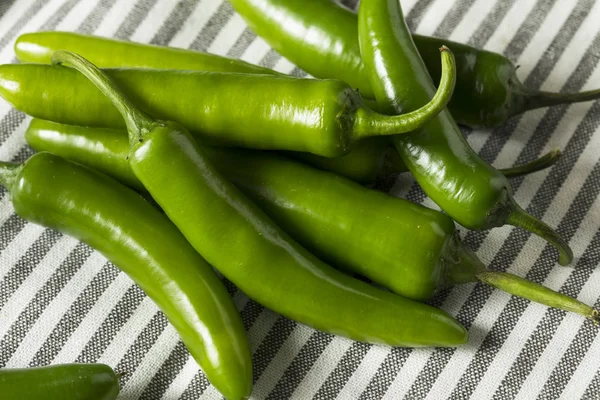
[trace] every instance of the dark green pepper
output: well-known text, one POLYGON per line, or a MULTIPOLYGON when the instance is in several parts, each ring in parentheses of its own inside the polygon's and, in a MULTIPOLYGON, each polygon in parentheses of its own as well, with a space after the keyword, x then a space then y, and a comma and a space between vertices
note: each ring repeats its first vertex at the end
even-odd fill
POLYGON ((211 266, 202 259, 165 215, 152 206, 137 193, 107 176, 49 153, 38 153, 30 158, 22 165, 10 163, 0 163, 0 183, 8 189, 17 214, 27 220, 75 237, 96 249, 132 278, 157 305, 173 325, 194 358, 202 368, 210 382, 229 399, 242 399, 250 395, 252 384, 251 357, 243 324, 230 296, 211 266))
MULTIPOLYGON (((146 111, 165 119, 176 121, 216 142, 233 146, 306 152, 331 157, 346 155, 355 141, 374 136, 395 134, 414 130, 443 110, 451 96, 455 79, 454 59, 450 51, 443 49, 441 57, 445 72, 436 95, 420 109, 400 116, 390 116, 377 113, 364 106, 361 97, 345 83, 335 80, 302 79, 285 76, 190 71, 141 69, 127 70, 107 70, 108 75, 146 111)), ((77 125, 115 127, 123 126, 122 118, 111 103, 86 79, 75 71, 54 66, 33 64, 13 65, 0 65, 0 94, 18 109, 39 118, 77 125)))
MULTIPOLYGON (((347 82, 367 97, 375 97, 375 92, 362 60, 358 39, 358 24, 356 14, 330 0, 229 0, 253 30, 282 55, 312 75, 319 78, 337 78, 347 82)), ((437 82, 440 75, 435 49, 445 45, 451 48, 457 59, 457 83, 453 98, 449 104, 450 113, 460 123, 475 127, 493 127, 503 122, 509 117, 531 109, 560 104, 594 100, 600 98, 600 90, 571 94, 541 92, 527 88, 519 81, 514 64, 502 55, 443 39, 414 35, 412 38, 431 77, 437 82)))
MULTIPOLYGON (((511 274, 488 271, 476 256, 460 242, 453 221, 447 215, 410 202, 368 189, 346 179, 276 155, 258 151, 206 148, 205 152, 218 170, 254 201, 272 218, 305 247, 322 259, 343 270, 362 275, 400 295, 424 302, 440 291, 456 284, 480 281, 516 295, 554 307, 576 312, 596 322, 599 316, 595 310, 573 299, 511 274)), ((108 173, 137 187, 142 186, 129 167, 127 159, 128 147, 127 135, 125 131, 63 125, 41 120, 33 120, 25 133, 26 141, 37 150, 51 151, 78 162, 108 173)))
MULTIPOLYGON (((507 178, 480 158, 468 144, 449 112, 445 110, 435 119, 416 132, 393 137, 394 144, 406 165, 426 193, 444 211, 457 222, 467 228, 477 230, 488 229, 508 224, 523 228, 540 236, 555 246, 559 252, 559 263, 564 266, 571 262, 573 255, 569 245, 552 228, 530 215, 517 204, 512 196, 512 189, 507 178)), ((398 0, 363 0, 360 5, 358 30, 362 55, 378 103, 389 113, 396 113, 413 108, 436 89, 413 43, 398 0)))
POLYGON ((200 147, 182 126, 174 122, 156 121, 138 110, 116 87, 109 77, 84 59, 72 53, 57 52, 53 59, 59 62, 67 62, 85 75, 109 98, 122 114, 127 124, 130 145, 129 164, 134 173, 154 199, 199 253, 251 298, 285 316, 324 331, 371 343, 380 343, 395 346, 454 346, 464 343, 467 338, 466 330, 453 318, 441 310, 381 290, 346 275, 323 263, 295 242, 239 191, 216 171, 200 147))
POLYGON ((109 366, 102 364, 63 364, 44 367, 16 369, 0 369, 0 399, 5 400, 115 400, 119 392, 118 376, 109 366))

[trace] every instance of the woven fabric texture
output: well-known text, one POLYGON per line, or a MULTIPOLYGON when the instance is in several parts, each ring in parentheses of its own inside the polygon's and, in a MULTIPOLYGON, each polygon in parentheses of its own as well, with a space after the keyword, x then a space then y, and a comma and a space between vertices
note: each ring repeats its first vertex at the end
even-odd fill
MULTIPOLYGON (((433 302, 456 316, 470 331, 470 343, 458 349, 402 349, 368 345, 321 333, 275 314, 252 301, 234 287, 228 286, 247 328, 254 364, 254 399, 521 399, 600 399, 600 338, 598 328, 576 315, 548 309, 482 285, 470 284, 455 288, 437 297, 433 302)), ((122 399, 220 399, 219 394, 208 383, 168 322, 141 290, 98 253, 68 237, 21 220, 15 214, 6 191, 0 191, 0 367, 23 367, 69 362, 102 362, 129 373, 123 377, 122 399)), ((597 306, 600 292, 600 162, 600 102, 591 102, 530 111, 491 131, 465 130, 469 143, 487 162, 503 167, 527 162, 558 146, 565 152, 554 168, 512 181, 517 202, 555 228, 570 242, 576 257, 572 268, 558 267, 554 251, 540 238, 506 226, 489 232, 462 232, 465 241, 491 269, 512 272, 597 306)), ((401 0, 408 23, 414 32, 447 38, 501 53, 520 65, 519 76, 531 89, 571 92, 600 87, 600 1, 589 0, 401 0)), ((0 5, 0 63, 16 62, 12 44, 20 33, 45 30, 64 30, 211 52, 232 57, 296 75, 305 74, 259 39, 225 0, 1 0, 0 5)), ((22 137, 30 118, 0 100, 0 160, 22 161, 33 153, 22 137)), ((435 207, 408 175, 386 183, 393 194, 435 207)))

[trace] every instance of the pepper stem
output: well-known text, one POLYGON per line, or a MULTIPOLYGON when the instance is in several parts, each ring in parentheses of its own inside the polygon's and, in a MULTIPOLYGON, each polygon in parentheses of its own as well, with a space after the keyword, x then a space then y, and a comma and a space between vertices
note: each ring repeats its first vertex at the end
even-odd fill
POLYGON ((516 296, 551 307, 573 312, 580 314, 598 324, 600 320, 598 311, 575 299, 528 280, 506 272, 497 272, 488 270, 474 253, 469 249, 456 237, 450 245, 446 268, 445 285, 447 287, 457 284, 479 281, 516 296))
POLYGON ((442 66, 441 80, 437 91, 431 101, 422 107, 414 111, 407 113, 393 116, 381 114, 366 107, 357 108, 354 122, 352 127, 351 140, 357 140, 373 136, 391 135, 405 133, 418 129, 424 124, 439 114, 446 106, 452 96, 456 80, 456 68, 454 56, 450 50, 445 46, 440 47, 442 66))
POLYGON ((23 167, 23 164, 8 162, 4 162, 0 161, 0 185, 4 187, 10 191, 11 188, 18 174, 23 167))
POLYGON ((553 150, 541 157, 529 163, 522 165, 510 168, 500 169, 500 172, 507 177, 516 177, 530 174, 550 167, 556 163, 562 154, 559 148, 553 150))
POLYGON ((506 223, 518 227, 522 228, 539 236, 553 245, 559 252, 559 264, 565 266, 571 263, 573 256, 573 252, 565 240, 553 229, 541 221, 529 214, 514 202, 511 207, 512 208, 507 218, 506 223))
POLYGON ((104 95, 108 97, 124 118, 129 134, 130 143, 136 142, 157 125, 156 121, 138 108, 118 89, 116 84, 103 72, 93 64, 83 57, 75 53, 67 51, 57 51, 52 54, 52 64, 57 65, 66 63, 81 73, 93 83, 104 95))
POLYGON ((590 101, 596 100, 600 98, 600 89, 599 89, 575 93, 557 93, 538 91, 525 92, 524 95, 523 111, 563 104, 567 104, 590 101))
POLYGON ((477 279, 483 282, 513 295, 517 296, 545 305, 563 310, 577 313, 591 320, 597 326, 600 320, 598 311, 587 305, 575 299, 563 294, 559 293, 541 285, 509 273, 503 272, 485 271, 476 275, 477 279))

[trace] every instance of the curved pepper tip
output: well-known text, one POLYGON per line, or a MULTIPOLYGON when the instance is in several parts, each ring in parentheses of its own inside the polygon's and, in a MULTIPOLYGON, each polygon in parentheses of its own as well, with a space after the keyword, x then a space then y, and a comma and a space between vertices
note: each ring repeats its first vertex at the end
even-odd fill
POLYGON ((439 49, 440 52, 450 51, 450 50, 446 45, 442 45, 439 49))

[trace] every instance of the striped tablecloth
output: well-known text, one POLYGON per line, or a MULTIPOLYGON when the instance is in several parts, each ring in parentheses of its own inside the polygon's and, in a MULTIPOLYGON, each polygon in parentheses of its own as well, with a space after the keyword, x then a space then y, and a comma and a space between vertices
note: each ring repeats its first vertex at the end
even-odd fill
MULTIPOLYGON (((470 343, 458 349, 394 349, 363 344, 321 333, 281 317, 251 301, 233 287, 231 291, 247 329, 254 360, 254 398, 259 399, 492 399, 598 399, 600 395, 600 329, 576 315, 548 309, 479 284, 458 286, 434 301, 454 315, 470 330, 470 343)), ((210 386, 162 314, 140 289, 96 252, 70 238, 22 221, 15 214, 5 190, 0 195, 0 367, 21 367, 67 362, 103 362, 128 373, 123 379, 122 399, 217 399, 220 395, 210 386)), ((463 234, 466 241, 493 270, 508 270, 598 306, 600 275, 596 269, 600 261, 600 163, 600 102, 531 111, 492 131, 466 131, 470 144, 488 161, 500 167, 526 162, 556 147, 564 148, 564 156, 552 169, 512 181, 518 202, 554 227, 570 242, 576 257, 573 268, 557 267, 555 254, 545 242, 518 229, 507 228, 463 234)), ((445 37, 505 54, 520 65, 519 75, 529 87, 552 91, 575 91, 600 87, 600 0, 401 0, 409 25, 417 33, 445 37)), ((253 34, 225 0, 1 0, 0 5, 0 63, 16 62, 12 45, 19 33, 43 30, 66 30, 212 52, 238 58, 289 73, 303 74, 253 34)), ((32 152, 22 137, 29 118, 0 100, 0 160, 25 160, 32 152)), ((432 205, 409 177, 401 177, 393 186, 392 193, 432 205)))

